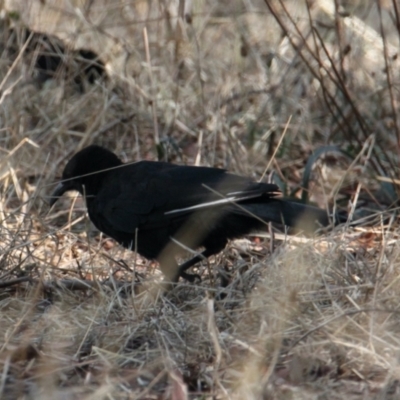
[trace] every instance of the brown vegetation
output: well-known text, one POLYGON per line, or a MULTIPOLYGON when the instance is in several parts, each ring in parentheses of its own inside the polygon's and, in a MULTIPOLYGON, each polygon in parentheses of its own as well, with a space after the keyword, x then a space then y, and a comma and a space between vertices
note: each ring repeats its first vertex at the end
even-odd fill
POLYGON ((400 10, 396 1, 285 1, 281 0, 223 1, 72 1, 6 0, 2 5, 0 48, 0 378, 0 399, 50 398, 181 399, 220 398, 255 399, 395 399, 399 397, 400 273, 396 210, 400 140, 399 100, 400 70, 400 10), (287 195, 302 197, 321 206, 347 209, 359 223, 358 228, 345 225, 313 239, 276 233, 233 242, 225 251, 197 268, 203 279, 200 285, 182 283, 166 296, 156 296, 153 285, 161 276, 156 264, 132 254, 91 228, 81 198, 63 198, 49 214, 46 196, 50 194, 68 157, 91 142, 114 150, 123 160, 164 159, 178 163, 217 166, 257 179, 270 175, 287 195), (77 88, 67 76, 72 66, 44 82, 38 78, 33 53, 25 40, 15 41, 10 32, 27 28, 56 38, 72 52, 89 48, 104 62, 108 77, 77 88))

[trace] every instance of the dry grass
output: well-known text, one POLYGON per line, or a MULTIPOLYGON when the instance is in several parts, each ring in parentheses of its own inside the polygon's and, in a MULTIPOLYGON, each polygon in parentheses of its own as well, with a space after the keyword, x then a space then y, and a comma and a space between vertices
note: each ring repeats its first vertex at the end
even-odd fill
POLYGON ((400 36, 399 7, 395 1, 348 1, 343 9, 335 10, 333 1, 228 1, 187 1, 185 12, 177 6, 185 2, 61 1, 4 1, 0 67, 0 369, 0 399, 155 399, 218 398, 253 399, 395 399, 400 397, 399 341, 400 323, 398 296, 400 289, 398 227, 394 210, 384 212, 396 198, 396 188, 376 177, 397 178, 400 135, 399 102, 400 73, 398 52, 400 36), (90 227, 81 198, 64 198, 49 214, 46 200, 68 157, 89 143, 98 143, 116 151, 125 161, 162 158, 179 163, 218 166, 259 179, 264 173, 271 174, 287 194, 300 196, 303 176, 312 173, 306 196, 321 206, 340 205, 355 213, 364 227, 352 228, 346 225, 313 239, 281 236, 235 241, 221 254, 199 267, 203 282, 194 286, 181 282, 169 295, 155 298, 152 283, 161 277, 156 265, 122 248, 90 227), (56 35, 72 48, 92 48, 106 63, 109 79, 79 91, 70 80, 58 78, 39 84, 31 61, 20 42, 13 57, 9 51, 9 23, 56 35), (313 150, 322 156, 305 165, 313 150), (334 151, 326 145, 338 145, 347 155, 334 151))

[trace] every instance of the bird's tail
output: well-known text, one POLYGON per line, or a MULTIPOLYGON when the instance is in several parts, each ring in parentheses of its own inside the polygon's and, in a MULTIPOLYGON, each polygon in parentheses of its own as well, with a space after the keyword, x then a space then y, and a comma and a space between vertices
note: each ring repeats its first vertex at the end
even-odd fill
POLYGON ((335 216, 334 221, 326 211, 319 208, 294 201, 282 199, 269 199, 268 202, 253 203, 243 204, 240 213, 246 213, 266 222, 272 222, 299 229, 306 232, 314 232, 323 227, 342 222, 343 217, 335 216))

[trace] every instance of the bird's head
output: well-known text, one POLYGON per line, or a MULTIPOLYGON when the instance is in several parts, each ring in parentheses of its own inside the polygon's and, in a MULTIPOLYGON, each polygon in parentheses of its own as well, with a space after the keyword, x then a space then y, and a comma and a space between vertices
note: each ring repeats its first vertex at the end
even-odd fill
POLYGON ((69 160, 64 169, 62 176, 62 181, 58 184, 51 197, 50 206, 52 206, 65 192, 74 190, 78 191, 81 195, 92 196, 97 194, 101 183, 108 170, 118 166, 122 164, 121 160, 112 152, 100 146, 92 145, 83 149, 77 153, 69 160))

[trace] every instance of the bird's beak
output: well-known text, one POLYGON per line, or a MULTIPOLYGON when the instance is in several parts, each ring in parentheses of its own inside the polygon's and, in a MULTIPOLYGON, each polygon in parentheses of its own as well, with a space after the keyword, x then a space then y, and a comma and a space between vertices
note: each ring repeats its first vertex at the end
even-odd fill
POLYGON ((49 204, 51 208, 59 198, 60 197, 67 191, 70 190, 70 189, 66 183, 62 183, 61 181, 56 187, 50 198, 49 204))

